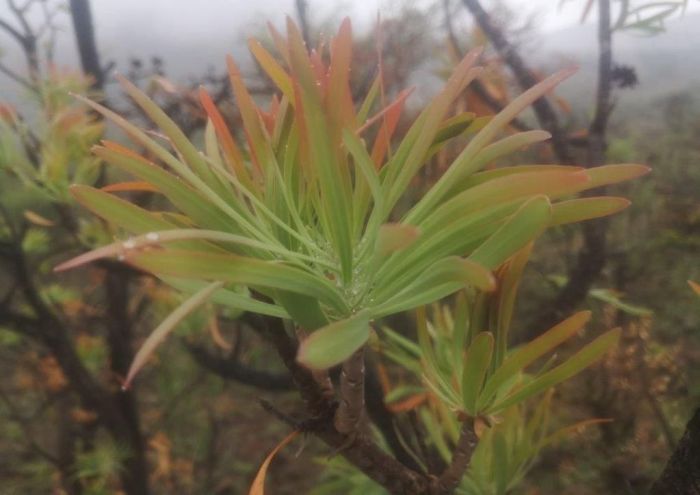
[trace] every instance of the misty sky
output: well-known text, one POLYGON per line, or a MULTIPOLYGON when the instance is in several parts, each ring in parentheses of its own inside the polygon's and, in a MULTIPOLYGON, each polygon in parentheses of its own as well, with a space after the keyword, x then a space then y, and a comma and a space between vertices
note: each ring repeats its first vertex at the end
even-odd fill
MULTIPOLYGON (((208 65, 216 64, 231 52, 240 56, 244 46, 243 40, 253 34, 261 32, 265 21, 271 21, 276 24, 282 23, 285 14, 293 13, 294 0, 134 0, 91 0, 99 49, 103 60, 116 60, 121 71, 129 57, 136 55, 147 57, 158 54, 164 58, 168 67, 174 70, 176 76, 201 73, 208 65), (175 67, 174 61, 183 61, 187 67, 175 67)), ((379 11, 388 17, 404 0, 309 0, 309 17, 316 23, 351 15, 357 30, 370 27, 379 11)), ((557 8, 561 0, 501 0, 524 17, 535 15, 534 28, 541 32, 554 31, 577 25, 585 0, 566 0, 562 8, 557 8)), ((78 62, 69 17, 62 20, 64 33, 60 38, 57 49, 59 65, 76 66, 78 62)), ((13 65, 20 62, 16 47, 5 33, 0 33, 0 47, 4 53, 4 62, 13 65)), ((0 1, 0 18, 13 21, 5 2, 0 1)), ((689 0, 689 11, 700 11, 700 0, 689 0)), ((434 5, 440 0, 413 0, 417 5, 434 5)), ((483 0, 486 7, 494 0, 483 0)), ((0 83, 5 84, 4 78, 0 78, 0 83)))

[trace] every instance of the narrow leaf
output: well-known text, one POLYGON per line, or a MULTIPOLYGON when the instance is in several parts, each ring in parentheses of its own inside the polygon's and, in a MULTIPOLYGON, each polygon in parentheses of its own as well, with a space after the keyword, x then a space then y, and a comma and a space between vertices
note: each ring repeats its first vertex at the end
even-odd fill
POLYGON ((576 199, 557 203, 552 206, 552 217, 549 225, 554 226, 578 222, 608 216, 618 212, 626 208, 631 204, 629 200, 623 198, 613 197, 588 197, 586 198, 576 199))
POLYGON ((275 262, 263 261, 253 258, 231 254, 220 254, 170 249, 134 252, 130 254, 127 260, 131 263, 152 273, 179 277, 221 281, 290 291, 311 296, 341 311, 347 311, 345 303, 332 285, 322 277, 315 276, 301 269, 275 262))
POLYGON ((282 440, 268 455, 259 469, 249 491, 249 495, 265 495, 264 487, 266 475, 271 462, 276 454, 289 443, 299 434, 299 430, 295 430, 282 440))
POLYGON ((178 324, 191 313, 205 303, 214 292, 224 285, 219 282, 215 282, 202 289, 188 299, 177 308, 164 320, 159 325, 149 336, 136 354, 130 367, 127 376, 123 385, 123 389, 128 389, 134 377, 146 363, 155 350, 178 324))
POLYGON ((490 408, 489 413, 504 409, 518 403, 566 380, 580 372, 601 358, 616 344, 620 336, 621 329, 617 328, 605 333, 583 348, 573 356, 563 363, 531 381, 490 408))
POLYGON ((488 381, 484 389, 483 395, 484 401, 490 400, 502 386, 515 375, 523 371, 526 367, 564 342, 581 330, 591 317, 591 311, 582 311, 570 317, 552 328, 535 339, 509 355, 488 381))
POLYGON ((385 224, 380 227, 377 240, 377 251, 380 255, 384 255, 404 249, 413 243, 420 236, 420 229, 412 225, 392 223, 393 224, 385 224))
POLYGON ((471 254, 470 259, 484 266, 492 269, 496 267, 528 243, 536 238, 542 232, 549 222, 551 215, 551 206, 546 196, 536 196, 525 204, 513 215, 509 221, 500 228, 471 254))
POLYGON ((478 412, 477 407, 477 403, 492 356, 494 344, 493 334, 486 332, 482 332, 477 335, 472 343, 467 350, 464 363, 462 382, 462 397, 465 410, 470 416, 476 416, 478 412))

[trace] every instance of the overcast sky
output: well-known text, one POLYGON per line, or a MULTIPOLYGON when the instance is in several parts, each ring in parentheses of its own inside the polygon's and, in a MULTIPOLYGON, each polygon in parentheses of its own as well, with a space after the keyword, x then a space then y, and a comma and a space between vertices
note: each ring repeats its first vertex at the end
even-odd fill
MULTIPOLYGON (((173 60, 184 60, 189 69, 178 67, 177 73, 197 74, 209 65, 217 63, 228 53, 244 47, 243 40, 252 34, 259 33, 265 21, 269 20, 276 24, 283 22, 284 14, 294 13, 294 0, 91 0, 100 53, 104 60, 116 60, 123 71, 125 61, 131 56, 138 55, 146 57, 157 54, 162 56, 171 69, 173 60)), ((354 26, 358 29, 370 27, 378 12, 387 16, 406 0, 309 0, 309 17, 316 23, 349 15, 353 18, 354 26)), ((535 14, 535 28, 541 32, 561 30, 577 24, 586 0, 566 0, 560 9, 560 0, 501 0, 524 17, 535 14)), ((66 16, 62 22, 65 32, 61 38, 57 50, 59 65, 76 66, 77 59, 70 21, 66 16)), ((5 62, 18 63, 16 46, 4 33, 0 33, 0 50, 7 52, 5 62)), ((14 21, 5 2, 0 0, 0 19, 14 21)), ((689 0, 689 11, 700 11, 700 0, 689 0)), ((419 5, 439 5, 439 0, 413 0, 419 5)), ((483 0, 483 5, 488 8, 494 0, 483 0)))

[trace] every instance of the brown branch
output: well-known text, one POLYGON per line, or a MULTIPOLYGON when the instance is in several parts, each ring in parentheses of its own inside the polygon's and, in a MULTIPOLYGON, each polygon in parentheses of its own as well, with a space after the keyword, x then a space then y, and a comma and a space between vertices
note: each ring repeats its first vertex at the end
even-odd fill
POLYGON ((233 380, 246 385, 269 391, 285 391, 293 389, 293 383, 291 377, 286 373, 274 373, 249 367, 240 362, 231 356, 222 356, 209 351, 205 347, 185 342, 182 343, 194 360, 202 367, 227 380, 233 380))
POLYGON ((334 425, 339 432, 346 434, 352 434, 356 432, 364 409, 364 386, 365 368, 364 359, 365 349, 364 345, 342 364, 340 379, 340 402, 335 414, 334 425))
POLYGON ((468 469, 474 452, 478 443, 478 438, 475 431, 473 418, 468 418, 463 422, 457 445, 452 455, 452 460, 448 466, 434 483, 433 493, 440 494, 452 493, 456 488, 468 469))
POLYGON ((384 451, 370 438, 364 435, 347 436, 335 428, 333 419, 337 404, 329 401, 309 370, 299 365, 296 361, 298 342, 288 334, 281 319, 265 318, 255 315, 245 315, 249 323, 258 330, 272 343, 291 375, 312 416, 307 423, 314 426, 306 431, 314 434, 369 477, 393 494, 416 495, 428 493, 429 481, 426 476, 406 467, 384 451))
POLYGON ((700 495, 700 407, 687 424, 686 430, 660 476, 651 488, 649 495, 700 495))

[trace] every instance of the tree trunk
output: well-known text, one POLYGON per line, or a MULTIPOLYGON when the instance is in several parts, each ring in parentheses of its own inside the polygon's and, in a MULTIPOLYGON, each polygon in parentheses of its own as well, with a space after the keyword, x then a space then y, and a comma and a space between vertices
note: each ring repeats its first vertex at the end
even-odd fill
POLYGON ((649 493, 651 495, 700 495, 700 408, 698 408, 689 422, 683 435, 660 477, 653 485, 649 493))
POLYGON ((93 77, 93 87, 97 89, 102 89, 104 84, 104 75, 100 61, 95 38, 91 10, 89 0, 70 0, 70 10, 78 49, 80 54, 81 64, 83 71, 93 77))

